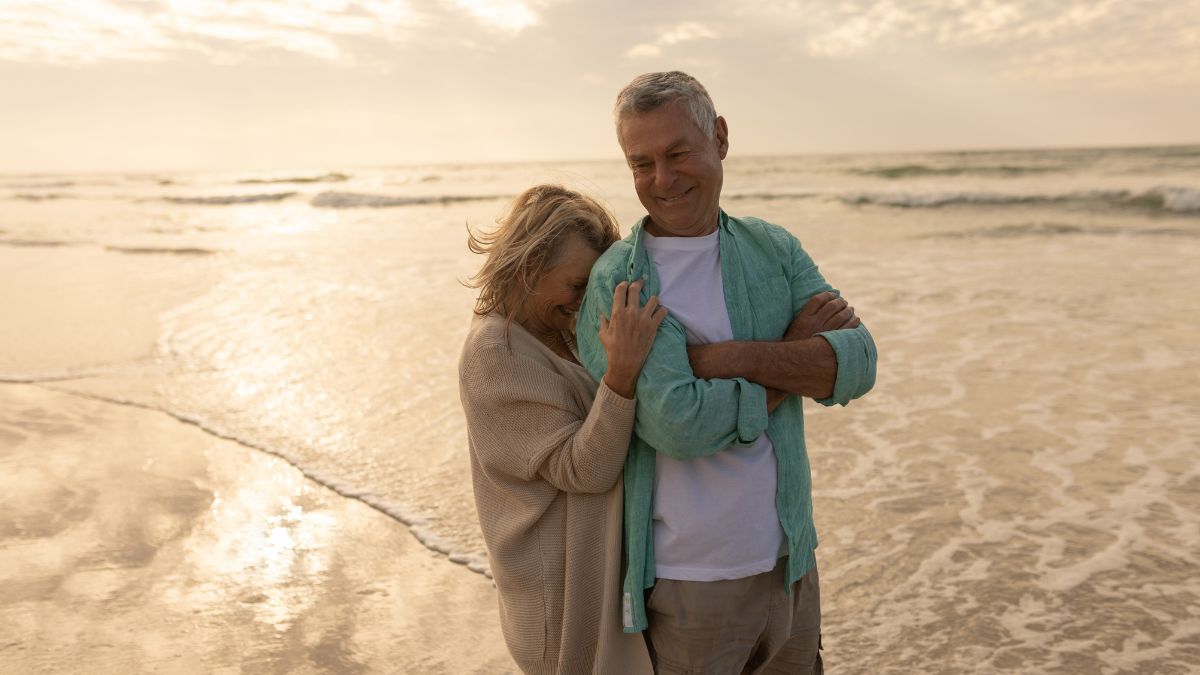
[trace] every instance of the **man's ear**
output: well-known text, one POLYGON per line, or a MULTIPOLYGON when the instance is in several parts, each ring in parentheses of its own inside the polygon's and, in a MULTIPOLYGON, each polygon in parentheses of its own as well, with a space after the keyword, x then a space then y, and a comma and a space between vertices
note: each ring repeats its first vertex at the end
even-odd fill
POLYGON ((721 116, 717 116, 714 122, 714 137, 717 143, 718 152, 720 159, 725 160, 729 147, 729 135, 727 121, 721 116))

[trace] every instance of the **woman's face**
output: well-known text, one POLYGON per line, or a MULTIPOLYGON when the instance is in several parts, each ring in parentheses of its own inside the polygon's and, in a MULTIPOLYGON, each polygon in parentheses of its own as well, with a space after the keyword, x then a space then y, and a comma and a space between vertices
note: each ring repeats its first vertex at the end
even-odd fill
POLYGON ((526 300, 522 314, 524 319, 523 324, 533 332, 568 331, 573 328, 573 321, 582 301, 590 271, 600 254, 592 249, 578 236, 571 236, 563 243, 555 264, 544 272, 541 278, 533 283, 533 292, 526 300))

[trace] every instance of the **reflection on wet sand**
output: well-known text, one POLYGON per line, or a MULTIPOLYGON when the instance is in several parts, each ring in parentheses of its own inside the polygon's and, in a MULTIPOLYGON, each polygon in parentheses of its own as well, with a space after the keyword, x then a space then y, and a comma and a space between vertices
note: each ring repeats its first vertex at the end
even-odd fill
POLYGON ((398 523, 360 503, 338 497, 277 459, 212 437, 164 415, 73 396, 30 385, 2 385, 0 395, 0 570, 0 671, 52 673, 108 673, 151 672, 357 673, 374 672, 504 672, 512 669, 499 642, 492 587, 486 579, 435 559, 398 523), (461 644, 455 654, 429 654, 425 644, 461 644), (453 637, 471 634, 469 644, 453 637))

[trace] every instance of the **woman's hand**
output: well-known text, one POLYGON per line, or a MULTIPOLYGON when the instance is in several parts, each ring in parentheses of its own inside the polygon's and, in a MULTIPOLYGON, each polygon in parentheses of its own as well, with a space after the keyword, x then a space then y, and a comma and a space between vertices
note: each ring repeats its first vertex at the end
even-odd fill
POLYGON ((637 380, 647 355, 653 343, 658 327, 667 314, 666 309, 659 304, 657 296, 651 296, 644 306, 640 306, 640 292, 645 282, 640 279, 630 283, 621 281, 614 290, 611 317, 600 316, 599 338, 607 355, 608 367, 603 379, 609 388, 622 397, 634 398, 637 380))

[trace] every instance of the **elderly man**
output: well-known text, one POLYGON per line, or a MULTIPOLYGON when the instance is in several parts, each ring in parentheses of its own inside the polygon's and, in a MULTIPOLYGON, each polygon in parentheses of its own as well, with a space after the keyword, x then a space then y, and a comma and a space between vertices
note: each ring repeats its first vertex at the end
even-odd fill
POLYGON ((635 431, 625 466, 625 551, 628 563, 622 596, 625 632, 646 631, 656 667, 660 673, 820 672, 820 607, 809 465, 803 431, 802 396, 826 405, 845 404, 869 391, 875 380, 876 349, 870 334, 825 280, 793 234, 760 219, 727 215, 719 204, 730 131, 702 85, 684 72, 639 75, 618 95, 615 111, 617 136, 633 176, 636 193, 648 213, 595 264, 576 326, 581 361, 597 379, 606 371, 605 355, 597 336, 600 317, 609 313, 614 286, 622 281, 645 277, 644 297, 657 294, 669 311, 638 381, 635 431))

